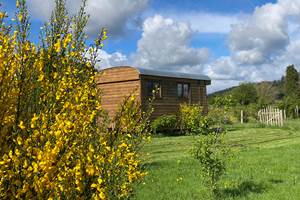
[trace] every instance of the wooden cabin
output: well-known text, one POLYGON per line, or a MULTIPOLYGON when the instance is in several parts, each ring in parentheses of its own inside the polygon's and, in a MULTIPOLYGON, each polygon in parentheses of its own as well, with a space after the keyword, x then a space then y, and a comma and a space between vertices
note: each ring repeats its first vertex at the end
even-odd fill
POLYGON ((207 95, 205 86, 210 85, 211 81, 209 77, 201 74, 190 74, 177 72, 163 71, 126 66, 119 66, 117 67, 108 68, 100 71, 97 77, 97 83, 102 92, 102 96, 103 108, 109 112, 109 116, 113 116, 116 110, 126 95, 134 94, 137 96, 137 100, 141 102, 142 106, 147 105, 149 98, 153 96, 153 91, 156 91, 155 95, 156 97, 153 103, 154 111, 152 115, 153 118, 166 114, 175 114, 178 112, 180 104, 185 102, 189 104, 198 104, 203 106, 204 112, 208 111, 207 95))

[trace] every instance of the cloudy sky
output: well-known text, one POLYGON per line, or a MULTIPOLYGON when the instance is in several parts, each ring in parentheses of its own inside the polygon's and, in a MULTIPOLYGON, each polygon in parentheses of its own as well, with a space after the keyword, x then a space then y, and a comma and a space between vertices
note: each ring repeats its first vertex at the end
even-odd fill
MULTIPOLYGON (((244 82, 251 82, 280 79, 283 74, 287 65, 294 64, 300 71, 300 0, 209 0, 89 0, 87 8, 90 19, 87 30, 90 39, 96 36, 101 27, 107 27, 109 31, 109 38, 99 56, 102 60, 99 64, 99 68, 118 65, 131 65, 148 68, 206 74, 212 78, 212 84, 209 88, 210 92, 218 90, 244 82)), ((36 41, 40 28, 49 17, 54 4, 52 0, 27 0, 32 16, 32 39, 36 41)), ((5 10, 12 14, 15 9, 14 0, 0 0, 5 10)), ((68 0, 68 8, 70 13, 75 12, 80 4, 80 0, 68 0)))

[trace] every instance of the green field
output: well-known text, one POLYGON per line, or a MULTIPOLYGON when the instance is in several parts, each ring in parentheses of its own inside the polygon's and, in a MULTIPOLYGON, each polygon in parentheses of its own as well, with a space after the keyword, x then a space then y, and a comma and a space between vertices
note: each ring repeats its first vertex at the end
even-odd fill
MULTIPOLYGON (((300 120, 289 121, 283 128, 262 128, 255 124, 248 124, 244 126, 237 126, 229 127, 230 130, 227 135, 227 141, 233 148, 233 158, 230 162, 228 171, 221 181, 221 199, 241 199, 296 200, 300 199, 300 120)), ((134 199, 147 200, 169 199, 171 200, 178 199, 182 200, 189 199, 209 199, 209 195, 208 191, 202 184, 201 178, 197 162, 191 158, 189 151, 195 139, 193 136, 183 136, 179 137, 161 137, 153 138, 151 143, 146 145, 143 150, 145 167, 149 174, 142 183, 137 186, 134 199)))

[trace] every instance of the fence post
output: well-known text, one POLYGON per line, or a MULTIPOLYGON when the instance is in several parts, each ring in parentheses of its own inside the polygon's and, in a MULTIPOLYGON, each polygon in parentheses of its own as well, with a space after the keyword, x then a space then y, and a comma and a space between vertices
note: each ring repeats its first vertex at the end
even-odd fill
POLYGON ((266 123, 266 118, 265 111, 265 107, 262 111, 263 115, 262 114, 263 119, 263 123, 266 123))
POLYGON ((279 126, 280 126, 280 113, 279 109, 276 109, 276 125, 279 126))
POLYGON ((274 109, 271 107, 269 107, 270 111, 270 115, 271 127, 274 123, 274 109))
POLYGON ((284 111, 280 110, 280 126, 283 126, 283 112, 284 111))
POLYGON ((262 123, 262 119, 261 110, 259 110, 258 113, 260 123, 262 123))
POLYGON ((266 109, 267 121, 267 125, 271 124, 270 123, 270 109, 268 106, 266 109))
POLYGON ((243 124, 243 110, 241 110, 241 124, 243 124))

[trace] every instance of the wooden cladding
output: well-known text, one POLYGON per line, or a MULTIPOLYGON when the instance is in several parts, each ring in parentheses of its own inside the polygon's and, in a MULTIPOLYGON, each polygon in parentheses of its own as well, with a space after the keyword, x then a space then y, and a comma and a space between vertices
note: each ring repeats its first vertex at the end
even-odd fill
POLYGON ((115 82, 124 82, 134 80, 139 80, 139 72, 135 69, 131 67, 114 67, 116 68, 111 68, 102 70, 97 76, 97 80, 98 84, 110 83, 115 82))
POLYGON ((113 116, 125 98, 131 94, 137 95, 136 96, 138 101, 140 101, 140 85, 139 81, 128 81, 126 82, 118 82, 107 84, 99 84, 98 86, 100 87, 102 96, 102 105, 103 109, 108 111, 109 115, 109 116, 113 116))
POLYGON ((136 95, 138 101, 140 101, 140 87, 139 74, 137 70, 131 67, 114 67, 116 68, 111 68, 103 70, 97 75, 96 79, 102 95, 102 105, 103 109, 107 111, 110 117, 114 116, 116 112, 120 105, 126 97, 132 94, 136 95))

